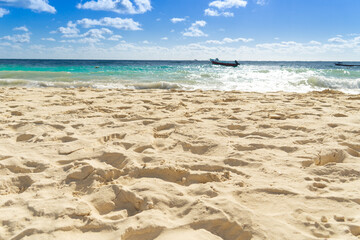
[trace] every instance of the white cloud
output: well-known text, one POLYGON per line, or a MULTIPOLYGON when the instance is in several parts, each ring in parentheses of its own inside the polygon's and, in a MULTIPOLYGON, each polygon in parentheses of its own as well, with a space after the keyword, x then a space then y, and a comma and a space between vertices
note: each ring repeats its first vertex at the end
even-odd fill
POLYGON ((43 45, 32 45, 28 48, 35 50, 42 51, 46 50, 46 47, 43 45))
POLYGON ((4 43, 0 42, 0 46, 12 46, 12 44, 8 42, 2 42, 4 43))
POLYGON ((210 2, 209 7, 213 7, 211 8, 205 9, 204 14, 207 16, 219 16, 232 17, 235 15, 231 12, 227 12, 223 10, 225 9, 229 9, 233 8, 246 7, 247 3, 247 1, 245 0, 218 0, 210 2), (216 8, 220 10, 220 12, 217 10, 212 8, 216 8))
POLYGON ((171 22, 175 24, 175 23, 182 22, 186 20, 185 18, 174 18, 170 19, 171 22))
POLYGON ((221 45, 229 43, 233 43, 240 42, 247 43, 253 41, 253 39, 251 38, 239 38, 233 39, 229 38, 225 38, 221 41, 215 40, 210 40, 206 41, 206 43, 211 44, 217 44, 221 45))
POLYGON ((120 35, 114 35, 110 37, 106 40, 114 41, 118 41, 123 38, 122 37, 121 35, 120 35))
POLYGON ((76 39, 62 40, 59 42, 68 43, 83 43, 83 44, 87 43, 94 44, 99 42, 100 40, 97 38, 83 38, 79 39, 76 39))
POLYGON ((220 13, 216 10, 211 9, 207 8, 209 9, 205 9, 205 15, 210 16, 220 16, 220 13))
POLYGON ((33 51, 28 47, 22 49, 20 44, 2 42, 0 46, 4 46, 0 52, 0 58, 10 57, 13 58, 66 58, 89 59, 98 59, 99 55, 103 59, 119 59, 119 55, 123 59, 154 59, 154 55, 159 59, 165 60, 171 59, 175 60, 188 59, 208 59, 209 56, 216 56, 222 59, 234 59, 235 57, 241 60, 270 60, 283 61, 287 60, 322 61, 337 61, 340 55, 343 61, 356 61, 360 52, 360 36, 344 38, 348 42, 343 44, 335 43, 323 42, 319 45, 313 44, 312 41, 308 42, 282 41, 284 42, 266 42, 253 46, 238 46, 230 47, 226 45, 220 45, 210 46, 203 43, 196 43, 164 47, 159 46, 154 43, 146 44, 142 42, 138 44, 119 41, 113 47, 97 44, 96 40, 89 38, 72 40, 67 38, 62 42, 67 43, 62 46, 52 47, 48 47, 41 53, 33 51), (83 46, 81 45, 74 47, 70 43, 91 43, 83 46), (13 51, 15 47, 22 51, 13 51))
POLYGON ((2 2, 6 5, 8 6, 17 7, 23 8, 30 9, 36 12, 43 12, 56 13, 56 9, 53 6, 49 5, 48 0, 0 0, 0 2, 2 2))
POLYGON ((105 28, 97 29, 91 29, 86 32, 82 34, 78 33, 81 32, 76 28, 76 24, 74 24, 70 21, 67 28, 59 28, 59 32, 64 34, 63 35, 62 37, 69 38, 78 38, 76 39, 63 40, 60 42, 77 43, 95 43, 99 42, 103 39, 111 40, 116 41, 123 37, 119 35, 112 35, 114 33, 109 29, 105 28), (108 39, 103 35, 111 35, 108 39))
POLYGON ((6 40, 11 41, 15 43, 26 43, 30 42, 30 33, 26 33, 22 34, 17 34, 10 36, 5 36, 0 38, 2 40, 6 40))
POLYGON ((218 12, 217 10, 208 8, 209 9, 205 9, 205 12, 204 12, 206 16, 219 16, 232 17, 235 15, 231 12, 218 12))
POLYGON ((302 44, 292 41, 284 41, 280 43, 267 43, 257 44, 256 46, 257 48, 273 50, 276 49, 286 49, 291 48, 291 49, 295 47, 296 46, 298 47, 302 45, 302 44))
POLYGON ((217 44, 221 45, 224 44, 222 41, 216 40, 209 40, 204 43, 211 44, 217 44))
POLYGON ((194 23, 188 29, 187 28, 183 34, 183 36, 194 37, 204 37, 209 36, 198 28, 203 27, 207 24, 206 23, 205 21, 197 21, 194 23))
POLYGON ((162 38, 160 39, 162 40, 168 40, 168 37, 164 37, 162 38))
POLYGON ((100 39, 104 39, 106 38, 102 35, 108 34, 106 35, 112 35, 113 33, 112 31, 106 28, 103 28, 99 29, 91 29, 85 33, 80 35, 80 37, 86 37, 100 39))
POLYGON ((312 41, 309 42, 309 44, 314 45, 321 45, 321 43, 317 41, 312 40, 312 41))
POLYGON ((247 43, 253 41, 253 39, 249 38, 240 38, 234 39, 228 38, 224 38, 223 41, 224 43, 228 43, 241 42, 247 43))
POLYGON ((119 35, 113 35, 113 31, 107 28, 91 29, 84 33, 80 34, 78 27, 90 28, 96 26, 102 26, 111 27, 119 29, 132 30, 140 30, 140 24, 130 19, 112 18, 106 17, 98 20, 85 18, 80 20, 77 20, 76 23, 70 21, 68 22, 66 27, 59 27, 57 31, 53 31, 50 33, 61 33, 63 38, 79 38, 75 40, 74 39, 70 40, 63 40, 60 42, 81 43, 97 43, 102 39, 106 39, 112 41, 117 41, 123 37, 119 35), (105 37, 105 35, 110 35, 109 37, 105 37))
POLYGON ((347 43, 347 40, 342 39, 342 36, 337 36, 339 37, 336 37, 328 39, 329 42, 334 43, 347 43))
POLYGON ((243 0, 217 0, 210 3, 209 6, 218 8, 219 9, 227 9, 235 7, 235 8, 242 7, 246 7, 247 3, 247 1, 243 0))
POLYGON ((267 0, 257 0, 256 4, 263 6, 267 4, 267 0))
POLYGON ((71 38, 73 37, 77 37, 80 31, 77 27, 77 24, 76 24, 71 21, 70 20, 67 24, 67 27, 62 27, 58 28, 58 32, 62 33, 63 35, 63 37, 71 38))
POLYGON ((41 40, 46 41, 57 41, 53 38, 41 38, 41 40))
POLYGON ((221 14, 226 17, 232 17, 235 15, 231 12, 222 12, 221 14))
POLYGON ((105 17, 103 18, 98 20, 85 18, 77 21, 76 23, 83 26, 83 27, 88 28, 95 26, 104 26, 116 28, 118 29, 131 30, 135 31, 136 30, 141 30, 140 25, 139 23, 130 18, 124 18, 126 19, 118 18, 105 17))
MULTIPOLYGON (((9 51, 15 52, 11 50, 21 50, 22 48, 20 44, 14 43, 5 42, 1 43, 0 41, 0 49, 1 47, 1 46, 6 47, 6 50, 9 50, 10 48, 12 49, 9 51)), ((19 51, 14 51, 17 52, 19 51)))
POLYGON ((12 30, 19 31, 23 31, 28 32, 28 28, 25 26, 20 26, 22 27, 17 27, 12 30))
POLYGON ((1 18, 5 15, 10 13, 10 11, 6 9, 2 8, 0 8, 0 18, 1 18))
POLYGON ((150 0, 131 0, 133 1, 127 0, 93 0, 83 3, 78 3, 77 8, 81 9, 100 10, 107 11, 111 11, 122 14, 141 14, 151 10, 152 9, 150 0))
POLYGON ((79 20, 74 23, 71 21, 68 22, 66 27, 60 27, 57 31, 53 31, 50 33, 61 33, 63 38, 72 38, 74 39, 63 40, 59 42, 68 43, 87 43, 94 44, 100 42, 101 40, 118 41, 123 37, 120 35, 114 35, 113 31, 107 28, 90 29, 84 33, 80 33, 79 27, 89 28, 95 26, 105 26, 117 28, 121 29, 122 28, 126 29, 137 30, 138 23, 133 22, 132 19, 110 18, 105 18, 97 20, 95 19, 89 19, 85 18, 80 20, 79 20), (127 25, 129 22, 131 23, 135 23, 134 27, 127 25), (127 21, 127 20, 131 20, 132 21, 127 21))

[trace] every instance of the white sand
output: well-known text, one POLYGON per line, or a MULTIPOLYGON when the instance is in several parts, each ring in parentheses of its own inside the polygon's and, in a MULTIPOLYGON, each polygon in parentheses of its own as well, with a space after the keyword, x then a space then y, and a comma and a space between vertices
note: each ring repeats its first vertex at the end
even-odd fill
POLYGON ((260 94, 256 93, 201 91, 190 92, 153 90, 141 91, 124 90, 0 88, 0 239, 98 239, 149 240, 184 239, 188 240, 309 239, 360 239, 360 96, 343 94, 332 91, 305 94, 283 93, 260 94))

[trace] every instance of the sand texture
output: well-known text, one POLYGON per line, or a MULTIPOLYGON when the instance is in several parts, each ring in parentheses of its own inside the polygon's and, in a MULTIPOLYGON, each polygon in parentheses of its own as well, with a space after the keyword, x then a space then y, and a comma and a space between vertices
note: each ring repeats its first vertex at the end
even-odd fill
POLYGON ((314 92, 305 94, 285 93, 255 93, 204 91, 123 90, 70 89, 52 88, 0 88, 0 239, 60 239, 185 240, 336 239, 360 239, 360 96, 343 94, 335 91, 314 92))

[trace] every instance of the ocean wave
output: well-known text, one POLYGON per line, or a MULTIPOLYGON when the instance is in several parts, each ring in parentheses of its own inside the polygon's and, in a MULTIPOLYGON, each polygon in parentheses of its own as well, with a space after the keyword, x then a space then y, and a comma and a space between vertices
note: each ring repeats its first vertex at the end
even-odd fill
POLYGON ((313 76, 308 78, 306 82, 311 86, 314 87, 324 88, 335 89, 341 89, 356 90, 360 90, 360 79, 355 80, 353 79, 347 79, 331 78, 327 78, 320 76, 313 76))
POLYGON ((68 83, 64 82, 38 82, 36 85, 40 87, 45 87, 64 88, 79 88, 86 87, 86 88, 90 87, 94 87, 95 86, 89 83, 77 82, 68 83))
POLYGON ((95 86, 89 83, 71 81, 71 82, 64 81, 58 82, 36 81, 34 80, 18 79, 0 79, 0 86, 9 87, 13 86, 34 87, 44 87, 44 88, 49 87, 70 88, 89 87, 93 87, 95 86))
POLYGON ((0 82, 0 86, 26 86, 29 82, 27 80, 17 79, 1 79, 0 82))

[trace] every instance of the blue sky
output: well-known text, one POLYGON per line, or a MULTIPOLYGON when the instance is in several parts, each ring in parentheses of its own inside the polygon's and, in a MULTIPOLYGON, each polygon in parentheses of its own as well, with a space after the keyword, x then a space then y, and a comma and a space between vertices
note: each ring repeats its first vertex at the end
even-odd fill
POLYGON ((360 0, 0 0, 0 58, 119 59, 205 59, 216 57, 227 59, 250 60, 360 60, 360 19, 358 15, 360 8, 360 0))

